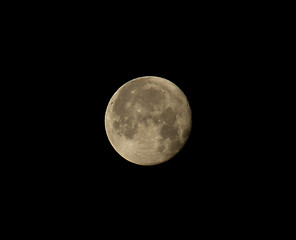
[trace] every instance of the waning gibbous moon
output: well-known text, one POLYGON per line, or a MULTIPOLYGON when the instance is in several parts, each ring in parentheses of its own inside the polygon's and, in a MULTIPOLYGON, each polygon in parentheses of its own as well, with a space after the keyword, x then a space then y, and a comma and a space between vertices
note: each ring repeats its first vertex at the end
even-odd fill
POLYGON ((140 165, 156 165, 167 161, 176 155, 184 146, 190 134, 192 122, 191 117, 191 110, 187 98, 180 88, 170 81, 160 77, 150 76, 135 78, 121 86, 113 95, 108 104, 105 115, 105 127, 108 139, 113 147, 122 157, 131 162, 140 165))

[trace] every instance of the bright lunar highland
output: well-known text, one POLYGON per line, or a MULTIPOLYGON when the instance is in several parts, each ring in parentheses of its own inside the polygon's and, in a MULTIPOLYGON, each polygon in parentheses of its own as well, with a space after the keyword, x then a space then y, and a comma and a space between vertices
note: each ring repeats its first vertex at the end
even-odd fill
POLYGON ((133 163, 141 165, 154 165, 162 163, 170 159, 178 153, 184 146, 190 134, 192 122, 191 117, 191 110, 187 99, 184 93, 172 82, 163 78, 152 76, 147 76, 134 79, 126 83, 117 90, 110 100, 107 107, 105 115, 105 127, 108 138, 114 149, 125 159, 133 163))

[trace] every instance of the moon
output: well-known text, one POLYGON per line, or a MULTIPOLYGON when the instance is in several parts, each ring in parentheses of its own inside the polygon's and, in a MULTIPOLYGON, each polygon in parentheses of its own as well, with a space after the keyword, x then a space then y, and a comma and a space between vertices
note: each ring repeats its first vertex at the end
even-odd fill
POLYGON ((167 161, 176 155, 184 146, 188 138, 191 131, 192 122, 191 111, 188 100, 180 88, 170 81, 161 77, 151 76, 146 76, 133 79, 120 87, 113 95, 108 104, 105 115, 105 128, 108 139, 115 150, 125 159, 133 163, 146 166, 151 165, 156 165, 167 161))

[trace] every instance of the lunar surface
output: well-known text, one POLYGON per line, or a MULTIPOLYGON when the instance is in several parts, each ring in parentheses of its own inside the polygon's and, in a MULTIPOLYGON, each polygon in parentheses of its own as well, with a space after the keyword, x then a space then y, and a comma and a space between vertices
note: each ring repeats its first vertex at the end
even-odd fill
POLYGON ((114 149, 125 159, 133 163, 141 165, 156 165, 167 161, 177 154, 184 146, 189 136, 191 129, 191 110, 187 99, 183 92, 172 82, 163 78, 152 76, 147 76, 134 79, 121 86, 115 93, 110 100, 107 107, 105 115, 105 127, 108 138, 114 149))

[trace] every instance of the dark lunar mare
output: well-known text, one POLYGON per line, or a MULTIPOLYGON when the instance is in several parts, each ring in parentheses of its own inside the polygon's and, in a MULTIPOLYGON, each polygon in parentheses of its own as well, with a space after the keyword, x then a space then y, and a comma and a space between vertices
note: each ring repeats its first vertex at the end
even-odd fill
MULTIPOLYGON (((120 90, 118 96, 113 105, 113 113, 120 119, 113 121, 113 126, 119 135, 122 135, 131 140, 137 132, 140 123, 149 126, 148 121, 151 120, 156 124, 161 124, 162 126, 160 132, 162 140, 170 139, 172 142, 169 147, 170 152, 175 153, 179 148, 180 150, 181 143, 178 139, 178 127, 174 125, 177 118, 177 113, 170 107, 166 108, 163 112, 156 114, 154 112, 157 106, 161 106, 165 101, 165 92, 153 87, 145 89, 145 86, 149 80, 142 80, 140 81, 133 81, 123 86, 120 90), (148 114, 135 113, 135 109, 134 108, 136 103, 140 105, 142 109, 147 110, 148 114)), ((161 145, 158 149, 159 152, 163 152, 165 147, 161 145)), ((184 139, 188 134, 189 128, 183 135, 184 139)))

